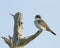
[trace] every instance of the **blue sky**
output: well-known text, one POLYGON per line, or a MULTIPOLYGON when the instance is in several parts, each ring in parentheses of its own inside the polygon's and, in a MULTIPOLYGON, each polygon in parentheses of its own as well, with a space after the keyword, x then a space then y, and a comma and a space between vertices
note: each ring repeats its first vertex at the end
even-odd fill
POLYGON ((34 22, 34 18, 36 14, 42 15, 41 16, 49 26, 57 35, 55 36, 50 33, 51 32, 44 31, 35 39, 29 43, 29 44, 24 47, 26 48, 30 48, 28 47, 33 48, 59 48, 60 46, 59 47, 60 43, 60 27, 59 29, 60 25, 60 21, 59 23, 60 19, 60 1, 58 0, 0 0, 0 48, 9 48, 9 47, 4 41, 1 37, 2 36, 4 36, 8 38, 8 34, 9 35, 13 36, 13 32, 14 22, 13 18, 10 14, 9 16, 9 13, 15 14, 17 12, 21 12, 23 17, 23 24, 24 22, 23 27, 24 27, 23 32, 24 36, 29 36, 35 33, 38 29, 35 27, 34 22))

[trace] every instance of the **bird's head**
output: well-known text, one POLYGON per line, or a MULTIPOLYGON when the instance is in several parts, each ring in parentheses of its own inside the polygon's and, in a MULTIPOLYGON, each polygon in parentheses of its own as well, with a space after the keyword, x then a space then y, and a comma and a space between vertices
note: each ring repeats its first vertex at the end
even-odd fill
POLYGON ((35 20, 41 20, 41 16, 40 15, 36 15, 35 18, 35 20))

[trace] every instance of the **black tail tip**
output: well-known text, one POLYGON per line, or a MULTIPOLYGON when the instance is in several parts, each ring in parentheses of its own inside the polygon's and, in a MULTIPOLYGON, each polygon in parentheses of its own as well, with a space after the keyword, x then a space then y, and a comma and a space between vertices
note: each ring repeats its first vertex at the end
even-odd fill
POLYGON ((52 32, 50 32, 54 35, 56 35, 56 33, 52 32))

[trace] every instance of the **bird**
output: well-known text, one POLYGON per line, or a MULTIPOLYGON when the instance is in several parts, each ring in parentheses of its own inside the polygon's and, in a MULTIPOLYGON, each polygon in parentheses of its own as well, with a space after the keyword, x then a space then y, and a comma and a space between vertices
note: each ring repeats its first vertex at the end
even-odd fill
POLYGON ((44 30, 50 32, 54 35, 55 35, 57 34, 53 32, 49 27, 46 22, 42 19, 40 15, 37 15, 36 14, 34 23, 35 25, 38 29, 43 31, 44 30))

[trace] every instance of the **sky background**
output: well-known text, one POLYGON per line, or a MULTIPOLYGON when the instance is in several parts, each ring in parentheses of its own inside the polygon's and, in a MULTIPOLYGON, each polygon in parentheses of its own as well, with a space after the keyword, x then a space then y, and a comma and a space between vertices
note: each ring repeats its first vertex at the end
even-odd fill
POLYGON ((51 32, 44 31, 35 39, 25 46, 25 48, 60 48, 60 0, 0 0, 0 48, 9 48, 9 47, 4 41, 1 37, 2 36, 4 36, 8 38, 8 35, 13 36, 14 21, 12 16, 8 14, 11 13, 15 15, 15 13, 20 12, 22 13, 23 19, 23 24, 24 22, 23 27, 23 33, 24 37, 29 36, 35 33, 37 32, 35 31, 39 30, 35 27, 34 22, 34 18, 36 14, 42 15, 41 16, 44 21, 45 19, 45 21, 49 26, 57 35, 55 36, 50 33, 51 32))

